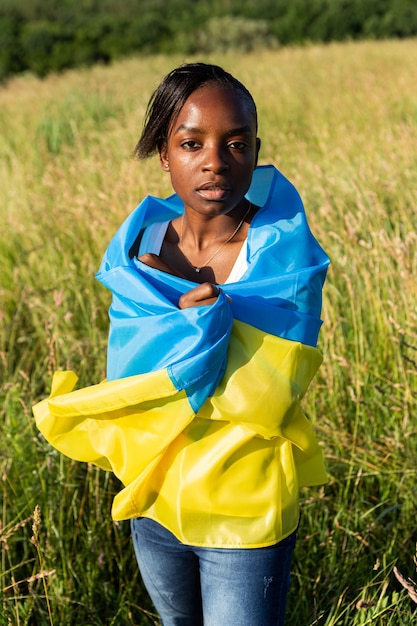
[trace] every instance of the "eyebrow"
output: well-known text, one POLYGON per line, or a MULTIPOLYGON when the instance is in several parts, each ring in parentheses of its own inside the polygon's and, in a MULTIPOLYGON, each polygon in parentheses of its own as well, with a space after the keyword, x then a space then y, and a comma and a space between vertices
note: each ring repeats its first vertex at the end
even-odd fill
MULTIPOLYGON (((197 134, 201 135, 205 134, 203 130, 197 127, 188 126, 184 124, 182 124, 174 131, 174 135, 183 130, 197 134)), ((248 134, 252 132, 250 125, 245 125, 245 126, 228 131, 225 135, 229 137, 241 134, 248 134)))

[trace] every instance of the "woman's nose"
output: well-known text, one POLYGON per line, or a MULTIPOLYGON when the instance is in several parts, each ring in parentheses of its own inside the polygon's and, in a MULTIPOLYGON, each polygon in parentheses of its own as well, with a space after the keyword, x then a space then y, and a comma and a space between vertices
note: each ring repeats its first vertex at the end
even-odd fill
POLYGON ((207 146, 205 153, 204 165, 204 169, 218 173, 223 171, 229 167, 227 156, 223 147, 218 145, 207 146))

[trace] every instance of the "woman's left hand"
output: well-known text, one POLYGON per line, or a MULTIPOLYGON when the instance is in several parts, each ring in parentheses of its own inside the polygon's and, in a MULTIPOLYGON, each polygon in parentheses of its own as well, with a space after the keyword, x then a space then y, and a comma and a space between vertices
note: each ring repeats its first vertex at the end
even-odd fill
POLYGON ((148 266, 165 272, 178 277, 185 278, 184 276, 164 261, 157 255, 152 253, 146 253, 138 257, 138 260, 148 266))

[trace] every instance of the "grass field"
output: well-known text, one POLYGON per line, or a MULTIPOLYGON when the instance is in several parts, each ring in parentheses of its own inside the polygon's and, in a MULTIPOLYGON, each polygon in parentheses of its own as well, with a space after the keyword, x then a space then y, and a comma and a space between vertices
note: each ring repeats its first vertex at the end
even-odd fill
MULTIPOLYGON (((415 622, 417 605, 393 574, 394 565, 406 577, 416 580, 417 444, 416 414, 417 372, 417 90, 414 78, 417 40, 315 46, 240 56, 210 57, 237 75, 252 91, 260 109, 261 163, 273 162, 297 186, 305 202, 312 229, 333 260, 324 295, 323 326, 320 344, 325 360, 305 405, 325 450, 330 478, 325 487, 303 491, 301 522, 288 609, 288 626, 409 626, 415 622)), ((33 423, 30 406, 48 393, 52 371, 71 367, 79 374, 81 386, 97 383, 104 375, 109 294, 93 279, 105 248, 118 225, 145 194, 167 195, 171 190, 155 159, 140 164, 129 158, 139 135, 147 99, 162 76, 183 58, 152 57, 45 78, 19 77, 0 88, 0 373, 0 468, 1 506, 0 529, 0 625, 106 626, 159 624, 137 574, 127 524, 112 523, 109 508, 119 484, 110 474, 63 458, 43 440, 33 423)))

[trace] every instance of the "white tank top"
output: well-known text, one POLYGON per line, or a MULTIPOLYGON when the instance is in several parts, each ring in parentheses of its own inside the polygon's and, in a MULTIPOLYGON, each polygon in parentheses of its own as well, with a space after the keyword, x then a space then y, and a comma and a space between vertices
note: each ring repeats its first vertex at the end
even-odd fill
MULTIPOLYGON (((139 256, 146 253, 151 253, 159 255, 166 232, 170 221, 152 223, 145 230, 140 244, 138 257, 139 256)), ((223 284, 231 283, 239 281, 248 268, 248 264, 246 259, 247 255, 247 238, 244 242, 230 274, 223 284)))

